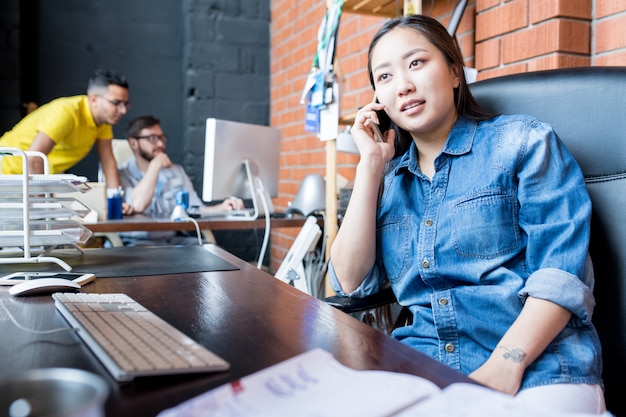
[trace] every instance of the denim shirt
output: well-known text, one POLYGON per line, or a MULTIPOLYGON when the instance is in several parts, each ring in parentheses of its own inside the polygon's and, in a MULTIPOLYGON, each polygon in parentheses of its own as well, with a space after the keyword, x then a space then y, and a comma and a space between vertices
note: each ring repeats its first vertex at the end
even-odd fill
MULTIPOLYGON (((404 154, 388 163, 377 214, 376 235, 377 259, 375 265, 359 287, 347 296, 359 297, 376 292, 384 280, 389 280, 400 304, 410 308, 414 324, 394 330, 393 337, 465 374, 473 372, 487 360, 503 335, 520 313, 527 296, 550 300, 573 313, 570 322, 536 361, 527 368, 521 389, 555 383, 578 383, 601 384, 601 346, 591 318, 595 303, 593 295, 593 269, 587 252, 590 233, 591 204, 580 168, 549 125, 525 115, 504 115, 478 123, 459 117, 440 155, 435 159, 435 173, 431 180, 420 172, 415 144, 404 154)), ((337 293, 345 295, 336 277, 331 261, 329 269, 331 284, 337 293)))

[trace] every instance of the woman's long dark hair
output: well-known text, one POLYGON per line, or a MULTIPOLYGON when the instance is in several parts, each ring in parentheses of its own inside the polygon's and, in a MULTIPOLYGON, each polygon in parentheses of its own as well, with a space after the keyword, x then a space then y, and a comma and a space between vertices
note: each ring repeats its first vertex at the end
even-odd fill
MULTIPOLYGON (((388 21, 378 31, 371 42, 368 53, 368 70, 371 86, 375 88, 371 64, 371 59, 373 50, 382 37, 395 28, 405 28, 417 31, 421 34, 431 43, 441 51, 449 65, 457 68, 460 81, 459 86, 455 88, 454 95, 458 115, 469 119, 478 121, 491 119, 494 115, 483 110, 471 94, 465 78, 463 56, 455 40, 438 21, 430 17, 422 15, 410 15, 388 21)), ((412 141, 411 135, 406 131, 400 128, 392 121, 392 125, 396 132, 395 157, 404 154, 409 148, 412 141)))

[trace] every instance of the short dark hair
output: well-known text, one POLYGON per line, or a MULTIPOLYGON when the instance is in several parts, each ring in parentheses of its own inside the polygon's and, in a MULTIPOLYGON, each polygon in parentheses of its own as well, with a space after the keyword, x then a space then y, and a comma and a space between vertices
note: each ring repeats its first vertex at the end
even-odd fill
POLYGON ((90 92, 94 89, 106 89, 110 85, 116 85, 129 90, 129 84, 125 76, 115 71, 111 70, 101 69, 97 69, 89 80, 88 84, 87 91, 90 92))
POLYGON ((141 116, 134 119, 129 122, 125 130, 126 136, 128 138, 134 137, 136 138, 140 131, 147 128, 160 124, 160 120, 152 116, 149 115, 145 116, 141 116))

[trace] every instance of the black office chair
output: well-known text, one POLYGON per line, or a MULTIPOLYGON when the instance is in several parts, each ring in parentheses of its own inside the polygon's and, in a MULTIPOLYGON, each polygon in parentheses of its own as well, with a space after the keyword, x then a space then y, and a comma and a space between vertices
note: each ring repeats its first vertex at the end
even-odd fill
MULTIPOLYGON (((581 67, 576 68, 540 71, 493 78, 470 85, 473 95, 484 108, 495 113, 526 113, 550 123, 574 156, 583 170, 593 206, 590 252, 594 265, 596 281, 595 289, 596 305, 593 320, 602 341, 607 408, 617 416, 626 416, 626 401, 622 401, 620 389, 626 376, 626 67, 581 67)), ((331 304, 347 312, 354 313, 385 305, 395 300, 389 289, 385 293, 358 300, 335 296, 327 299, 331 304)))

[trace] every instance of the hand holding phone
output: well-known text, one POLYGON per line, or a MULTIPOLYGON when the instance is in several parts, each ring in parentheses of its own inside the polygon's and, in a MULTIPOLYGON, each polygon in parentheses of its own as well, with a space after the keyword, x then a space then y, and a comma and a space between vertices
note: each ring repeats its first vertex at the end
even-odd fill
POLYGON ((376 142, 383 142, 383 137, 381 131, 376 123, 371 119, 367 119, 365 123, 372 131, 374 135, 374 138, 376 142))
POLYGON ((378 117, 379 122, 378 124, 371 119, 368 119, 365 123, 373 131, 376 142, 384 142, 384 138, 383 133, 391 128, 391 121, 387 113, 383 110, 375 110, 378 117))

